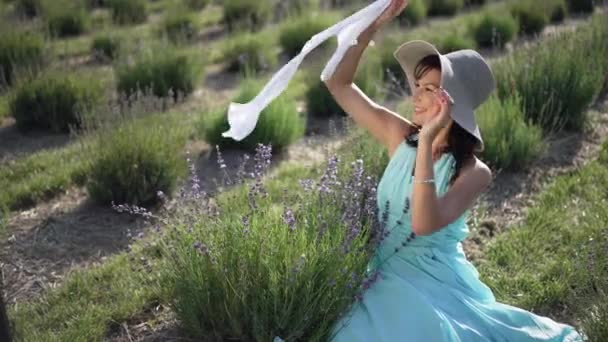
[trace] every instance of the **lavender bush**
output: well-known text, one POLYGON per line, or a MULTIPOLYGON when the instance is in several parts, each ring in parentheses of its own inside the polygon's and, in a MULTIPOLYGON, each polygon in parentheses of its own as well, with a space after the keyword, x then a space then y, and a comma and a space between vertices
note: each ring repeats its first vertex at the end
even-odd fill
MULTIPOLYGON (((229 182, 239 185, 233 191, 220 194, 213 198, 203 189, 190 161, 191 179, 175 201, 168 203, 160 240, 163 253, 163 288, 186 332, 195 337, 216 340, 231 338, 248 340, 271 341, 276 335, 286 340, 326 340, 331 332, 331 327, 377 278, 375 273, 367 267, 371 253, 383 235, 377 212, 375 190, 376 180, 364 170, 364 160, 343 161, 335 155, 329 158, 326 168, 318 179, 308 178, 298 179, 297 188, 273 188, 263 179, 271 160, 271 146, 259 144, 254 157, 245 156, 237 173, 237 179, 229 182)), ((220 169, 225 169, 221 153, 217 153, 220 169)))

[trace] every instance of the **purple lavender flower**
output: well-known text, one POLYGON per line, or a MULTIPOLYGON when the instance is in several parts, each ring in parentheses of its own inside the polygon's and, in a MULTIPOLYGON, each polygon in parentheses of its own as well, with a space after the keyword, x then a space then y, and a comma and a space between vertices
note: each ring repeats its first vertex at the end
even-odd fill
POLYGON ((283 219, 286 225, 288 226, 291 231, 295 231, 295 225, 296 221, 295 216, 291 208, 284 207, 283 219))
POLYGON ((219 150, 219 145, 216 144, 215 146, 217 153, 217 161, 220 168, 221 169, 227 168, 226 167, 226 165, 221 153, 220 148, 219 150))
POLYGON ((209 256, 210 252, 208 247, 203 243, 202 243, 199 241, 195 241, 193 244, 193 248, 194 248, 200 256, 200 254, 204 254, 207 256, 209 256))
POLYGON ((314 184, 314 180, 310 179, 302 179, 298 181, 300 185, 306 192, 312 191, 314 184))

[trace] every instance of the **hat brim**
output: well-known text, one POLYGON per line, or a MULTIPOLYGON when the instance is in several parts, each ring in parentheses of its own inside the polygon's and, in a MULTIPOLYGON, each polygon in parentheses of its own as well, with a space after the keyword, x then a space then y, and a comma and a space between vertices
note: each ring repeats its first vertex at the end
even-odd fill
MULTIPOLYGON (((406 78, 412 92, 415 88, 415 69, 419 62, 425 57, 431 55, 438 55, 441 65, 442 73, 440 86, 444 87, 450 94, 456 95, 455 98, 463 99, 466 96, 459 96, 455 93, 463 91, 463 87, 453 86, 446 86, 444 80, 446 74, 453 72, 450 61, 445 56, 441 54, 435 46, 428 42, 421 40, 413 40, 400 45, 395 51, 393 55, 400 65, 406 75, 406 78)), ((453 105, 452 110, 453 113, 465 111, 470 112, 470 115, 457 115, 457 117, 464 118, 473 118, 473 122, 459 122, 459 124, 472 133, 478 142, 475 148, 475 152, 482 152, 485 148, 483 140, 479 131, 479 128, 474 120, 473 106, 459 101, 453 105)))

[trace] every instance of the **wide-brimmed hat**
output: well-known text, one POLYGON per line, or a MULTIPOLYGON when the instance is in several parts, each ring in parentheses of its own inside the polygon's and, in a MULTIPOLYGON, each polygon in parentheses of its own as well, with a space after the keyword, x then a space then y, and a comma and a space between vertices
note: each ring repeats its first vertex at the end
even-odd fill
POLYGON ((475 117, 474 112, 490 95, 496 87, 495 78, 489 65, 478 52, 468 49, 455 51, 444 55, 440 53, 433 44, 420 40, 415 40, 404 43, 394 52, 394 56, 400 64, 406 75, 411 91, 415 89, 415 82, 414 71, 419 62, 428 55, 438 55, 441 65, 441 86, 449 93, 454 101, 450 115, 453 120, 470 133, 478 140, 476 151, 480 152, 484 150, 484 144, 475 117))

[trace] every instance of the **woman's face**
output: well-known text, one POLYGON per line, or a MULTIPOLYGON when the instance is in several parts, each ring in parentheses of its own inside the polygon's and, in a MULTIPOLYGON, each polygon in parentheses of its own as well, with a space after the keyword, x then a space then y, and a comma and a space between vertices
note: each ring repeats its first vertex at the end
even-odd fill
POLYGON ((440 105, 437 96, 441 79, 441 72, 437 69, 429 69, 424 75, 415 81, 415 88, 413 92, 413 97, 414 111, 412 117, 413 122, 419 125, 423 125, 439 113, 440 105))

